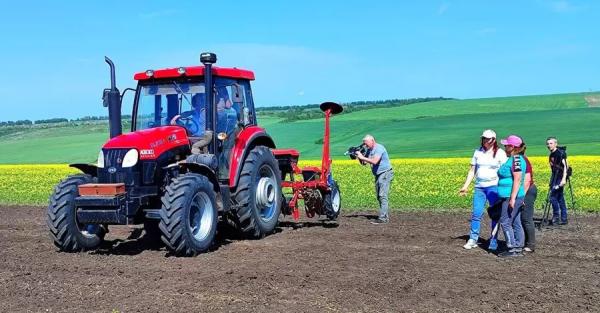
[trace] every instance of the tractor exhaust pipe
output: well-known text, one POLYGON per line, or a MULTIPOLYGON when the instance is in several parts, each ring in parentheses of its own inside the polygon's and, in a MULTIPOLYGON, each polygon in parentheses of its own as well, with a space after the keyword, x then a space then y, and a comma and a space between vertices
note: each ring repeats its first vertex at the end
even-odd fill
POLYGON ((215 53, 205 52, 200 54, 200 62, 204 65, 204 69, 206 105, 206 131, 212 131, 213 137, 209 146, 209 153, 214 154, 217 140, 216 123, 216 108, 214 108, 214 104, 212 68, 212 64, 216 63, 217 57, 215 53))
POLYGON ((114 63, 109 58, 105 56, 105 61, 110 67, 111 86, 109 89, 105 89, 103 95, 103 103, 105 107, 108 107, 109 124, 110 134, 110 138, 113 138, 122 134, 121 115, 121 98, 120 93, 116 86, 115 69, 114 63))

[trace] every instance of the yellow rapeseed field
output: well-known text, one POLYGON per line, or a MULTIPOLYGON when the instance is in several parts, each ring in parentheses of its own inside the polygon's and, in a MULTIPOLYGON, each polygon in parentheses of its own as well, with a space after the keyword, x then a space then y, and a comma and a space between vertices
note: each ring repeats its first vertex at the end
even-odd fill
MULTIPOLYGON (((464 181, 469 165, 469 158, 433 158, 429 159, 392 159, 395 175, 390 194, 391 207, 398 209, 423 209, 450 210, 471 208, 471 197, 459 197, 457 192, 464 181)), ((0 165, 0 204, 22 204, 45 205, 53 186, 68 175, 79 172, 63 164, 55 165, 0 165)), ((360 166, 357 161, 345 160, 334 160, 333 165, 334 177, 339 182, 342 194, 342 204, 345 209, 355 209, 376 208, 378 205, 374 194, 373 179, 368 166, 360 166)), ((600 169, 597 165, 600 161, 599 156, 572 156, 569 161, 574 170, 572 181, 578 208, 588 211, 600 211, 600 169)), ((548 191, 549 171, 547 157, 531 157, 531 161, 534 169, 534 178, 539 189, 539 195, 536 208, 541 209, 548 191)), ((300 165, 318 165, 320 161, 303 161, 300 165)))

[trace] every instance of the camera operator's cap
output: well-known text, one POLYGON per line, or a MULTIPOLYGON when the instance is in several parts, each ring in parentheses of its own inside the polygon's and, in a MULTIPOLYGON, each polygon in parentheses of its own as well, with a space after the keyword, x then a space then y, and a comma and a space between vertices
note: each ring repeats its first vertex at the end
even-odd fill
POLYGON ((489 129, 485 130, 484 130, 481 136, 485 138, 496 138, 496 134, 493 130, 489 129))
POLYGON ((506 138, 501 140, 501 144, 507 146, 505 145, 510 145, 516 147, 520 147, 523 142, 521 138, 515 135, 511 135, 506 138))

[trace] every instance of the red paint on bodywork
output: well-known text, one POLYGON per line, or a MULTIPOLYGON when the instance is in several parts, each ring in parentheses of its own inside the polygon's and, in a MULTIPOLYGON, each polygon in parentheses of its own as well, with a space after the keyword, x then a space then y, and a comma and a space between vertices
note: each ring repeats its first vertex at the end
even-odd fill
POLYGON ((270 138, 264 129, 260 127, 256 126, 251 126, 242 130, 236 139, 234 147, 231 152, 230 165, 229 186, 233 188, 237 183, 237 179, 242 166, 243 161, 248 148, 252 142, 256 139, 260 137, 266 137, 270 138))
MULTIPOLYGON (((183 67, 186 69, 185 74, 181 75, 178 71, 179 68, 170 68, 154 70, 153 76, 147 76, 145 72, 140 72, 135 74, 134 77, 135 80, 146 80, 154 78, 158 79, 163 78, 175 78, 187 76, 189 77, 200 76, 204 76, 204 66, 191 66, 187 67, 183 67)), ((251 71, 242 69, 234 68, 228 68, 212 67, 212 73, 216 76, 233 78, 253 80, 255 79, 254 73, 251 71)))
POLYGON ((103 148, 107 149, 120 148, 136 148, 140 154, 140 159, 145 160, 149 160, 158 158, 164 152, 179 146, 185 145, 189 145, 189 141, 185 129, 179 126, 162 126, 133 132, 120 135, 111 139, 104 144, 103 148), (145 153, 141 153, 143 149, 145 153))

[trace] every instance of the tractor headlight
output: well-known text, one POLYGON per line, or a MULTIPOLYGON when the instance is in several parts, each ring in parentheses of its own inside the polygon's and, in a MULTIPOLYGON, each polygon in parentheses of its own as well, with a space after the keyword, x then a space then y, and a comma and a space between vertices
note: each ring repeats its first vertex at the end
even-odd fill
POLYGON ((122 166, 124 168, 132 167, 137 164, 139 156, 138 151, 135 149, 130 149, 125 155, 123 159, 122 166))
POLYGON ((97 167, 100 168, 104 168, 104 155, 102 150, 100 150, 98 157, 97 163, 97 167))

